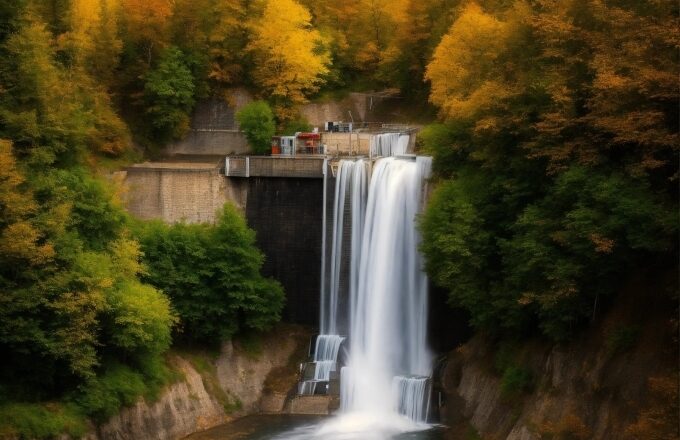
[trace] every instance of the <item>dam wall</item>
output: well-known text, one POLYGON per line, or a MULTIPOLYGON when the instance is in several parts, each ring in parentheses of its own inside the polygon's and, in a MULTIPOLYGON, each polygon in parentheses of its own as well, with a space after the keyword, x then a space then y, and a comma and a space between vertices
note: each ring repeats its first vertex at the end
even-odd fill
POLYGON ((219 168, 216 164, 194 163, 144 163, 127 168, 124 172, 127 189, 126 204, 129 212, 141 219, 160 219, 169 223, 184 221, 191 223, 214 222, 216 213, 228 200, 243 210, 246 202, 246 192, 242 182, 228 180, 219 174, 219 168))
POLYGON ((239 126, 235 116, 237 111, 251 101, 251 97, 243 90, 235 89, 230 92, 226 98, 214 97, 199 101, 194 110, 192 117, 189 131, 184 138, 167 146, 164 154, 171 155, 224 155, 248 153, 250 150, 245 137, 239 126))
POLYGON ((284 286, 287 300, 283 315, 283 321, 314 326, 318 325, 323 203, 323 179, 295 178, 253 177, 248 179, 248 195, 246 214, 248 225, 256 231, 256 243, 266 256, 262 271, 264 275, 275 278, 284 286))
POLYGON ((127 189, 126 204, 129 212, 140 219, 159 219, 169 223, 184 221, 190 223, 215 222, 217 213, 225 203, 231 202, 244 213, 248 224, 256 233, 257 246, 266 255, 262 273, 277 280, 283 285, 287 299, 283 315, 283 321, 314 326, 318 325, 319 294, 323 206, 323 159, 289 159, 253 158, 251 177, 225 177, 223 162, 205 163, 144 163, 127 168, 124 172, 127 189), (300 164, 296 169, 293 162, 300 164))

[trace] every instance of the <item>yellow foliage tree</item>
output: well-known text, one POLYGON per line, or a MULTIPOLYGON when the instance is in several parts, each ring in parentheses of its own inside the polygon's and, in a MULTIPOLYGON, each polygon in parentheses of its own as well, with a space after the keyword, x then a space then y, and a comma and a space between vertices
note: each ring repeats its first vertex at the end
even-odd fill
POLYGON ((125 27, 126 39, 135 42, 140 45, 145 53, 147 64, 151 64, 152 57, 154 53, 158 53, 167 43, 167 34, 169 22, 173 12, 173 0, 122 0, 123 15, 125 27))
POLYGON ((106 87, 110 87, 113 80, 115 70, 119 63, 119 59, 123 44, 118 35, 119 0, 72 0, 70 14, 71 31, 59 36, 61 43, 70 49, 73 57, 72 76, 81 92, 90 97, 93 128, 89 141, 98 151, 116 156, 125 151, 129 144, 128 130, 113 109, 106 87))
POLYGON ((360 28, 359 21, 362 9, 362 0, 348 0, 340 2, 329 0, 303 0, 301 1, 312 13, 314 27, 318 29, 324 37, 329 40, 333 57, 333 68, 337 70, 336 74, 340 75, 339 69, 356 68, 356 53, 358 49, 357 36, 363 33, 357 32, 360 28))
POLYGON ((247 22, 246 17, 249 10, 242 0, 175 0, 172 19, 173 39, 183 50, 188 49, 189 52, 198 53, 200 57, 206 57, 207 71, 206 76, 212 81, 212 85, 219 89, 232 85, 241 79, 243 68, 243 54, 247 41, 247 22))
POLYGON ((39 265, 47 262, 54 257, 54 249, 52 244, 44 242, 42 234, 30 221, 31 216, 35 214, 37 207, 32 195, 23 190, 24 178, 17 168, 10 141, 0 140, 0 261, 4 264, 15 265, 19 267, 39 265))
POLYGON ((255 61, 253 76, 257 85, 277 102, 277 113, 283 120, 291 116, 290 108, 297 104, 304 103, 308 94, 315 92, 324 81, 322 76, 329 72, 328 66, 330 61, 322 36, 317 30, 311 28, 311 16, 308 10, 294 0, 267 0, 263 15, 252 22, 252 39, 247 48, 253 53, 255 61))
POLYGON ((101 81, 102 80, 107 84, 111 81, 112 73, 118 64, 118 58, 122 49, 122 42, 118 36, 119 0, 72 0, 70 14, 70 31, 60 37, 63 45, 70 46, 77 65, 85 67, 87 71, 101 81))
POLYGON ((447 119, 463 119, 473 124, 477 133, 498 133, 502 130, 527 135, 521 143, 530 157, 546 159, 551 173, 559 173, 573 161, 590 166, 605 163, 613 154, 630 153, 626 170, 637 175, 667 167, 679 145, 677 126, 668 122, 677 119, 677 104, 680 94, 677 85, 677 50, 680 45, 680 35, 677 31, 677 8, 668 0, 642 2, 639 6, 620 1, 546 0, 536 3, 517 1, 510 7, 504 7, 492 0, 482 2, 486 9, 473 2, 465 6, 436 50, 425 75, 432 85, 430 99, 447 119))
POLYGON ((499 77, 496 62, 503 50, 508 36, 508 25, 482 10, 476 3, 470 3, 464 9, 434 52, 433 59, 427 68, 425 78, 431 82, 431 90, 430 101, 440 108, 443 117, 472 117, 480 111, 489 109, 513 93, 512 88, 499 77))

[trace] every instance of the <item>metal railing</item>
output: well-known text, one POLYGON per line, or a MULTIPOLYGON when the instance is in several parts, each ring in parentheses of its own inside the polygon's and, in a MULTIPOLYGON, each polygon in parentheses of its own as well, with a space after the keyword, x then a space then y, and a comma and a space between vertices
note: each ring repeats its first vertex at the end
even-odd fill
POLYGON ((246 156, 247 157, 227 157, 225 160, 225 167, 224 172, 225 176, 232 177, 250 177, 250 158, 246 156))
POLYGON ((278 156, 233 156, 225 158, 223 173, 226 177, 294 177, 323 178, 323 169, 324 157, 308 155, 294 157, 288 156, 278 156))

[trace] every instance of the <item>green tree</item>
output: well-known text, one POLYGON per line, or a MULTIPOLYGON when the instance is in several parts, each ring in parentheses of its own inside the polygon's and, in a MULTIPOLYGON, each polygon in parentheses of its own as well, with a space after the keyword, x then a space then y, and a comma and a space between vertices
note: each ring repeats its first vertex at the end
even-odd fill
POLYGON ((138 277, 142 269, 138 244, 125 236, 127 218, 104 183, 77 168, 49 170, 42 173, 32 172, 29 180, 24 177, 7 141, 0 143, 0 209, 0 354, 11 361, 0 366, 0 392, 3 398, 18 398, 29 401, 36 399, 52 399, 74 391, 76 386, 97 380, 103 366, 110 362, 127 362, 129 367, 138 370, 165 351, 170 345, 170 330, 176 320, 167 298, 153 287, 141 283, 138 277))
POLYGON ((147 104, 146 112, 151 119, 151 123, 156 130, 157 135, 164 139, 181 137, 189 128, 189 115, 195 102, 195 80, 183 52, 175 47, 170 47, 162 53, 158 66, 147 75, 145 83, 145 97, 147 104))
POLYGON ((272 136, 274 136, 276 128, 273 111, 265 101, 254 101, 243 107, 236 115, 240 128, 244 133, 253 152, 257 154, 266 154, 270 149, 272 136))
POLYGON ((263 331, 279 320, 284 301, 283 291, 277 282, 261 277, 260 270, 264 257, 255 247, 254 232, 247 227, 244 218, 231 206, 227 204, 220 213, 216 224, 183 224, 168 225, 158 222, 142 225, 138 234, 148 271, 144 279, 170 296, 180 318, 179 336, 186 340, 214 344, 227 339, 240 330, 253 329, 263 331))

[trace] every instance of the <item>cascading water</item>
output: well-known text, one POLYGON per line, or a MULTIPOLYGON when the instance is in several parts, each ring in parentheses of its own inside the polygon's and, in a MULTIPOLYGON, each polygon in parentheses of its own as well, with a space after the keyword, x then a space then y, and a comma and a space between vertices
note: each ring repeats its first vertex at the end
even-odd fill
MULTIPOLYGON (((343 374, 343 395, 350 400, 342 404, 347 411, 386 416, 395 412, 395 402, 404 400, 402 395, 393 395, 392 384, 396 376, 430 376, 430 356, 426 342, 427 318, 427 278, 422 269, 422 260, 418 252, 420 238, 415 225, 415 218, 421 207, 423 182, 428 176, 432 159, 424 157, 407 159, 388 158, 377 161, 370 185, 359 267, 358 284, 355 294, 351 298, 350 329, 351 344, 348 371, 343 374)), ((405 413, 420 415, 416 422, 424 422, 427 414, 406 408, 405 413)))
POLYGON ((303 381, 298 385, 298 394, 305 395, 312 395, 317 393, 319 386, 326 386, 330 379, 331 373, 337 370, 337 360, 340 349, 345 338, 337 335, 319 335, 315 343, 314 360, 314 374, 312 379, 303 381))
POLYGON ((372 137, 370 147, 372 156, 376 157, 379 156, 386 157, 402 155, 406 154, 410 140, 410 136, 405 134, 397 133, 382 133, 372 137))
MULTIPOLYGON (((356 161, 341 161, 338 168, 335 190, 332 243, 330 263, 330 274, 328 286, 322 286, 320 321, 321 334, 317 337, 314 354, 314 378, 302 382, 298 389, 298 394, 315 394, 321 384, 325 385, 330 379, 331 372, 337 371, 338 354, 345 337, 339 335, 340 321, 344 314, 339 312, 339 303, 341 283, 343 245, 345 241, 345 208, 348 195, 351 218, 350 251, 352 255, 359 254, 363 227, 368 185, 368 176, 367 163, 363 160, 356 161)), ((350 277, 349 292, 354 291, 356 284, 355 277, 350 277)), ((350 267, 350 274, 356 273, 354 267, 350 267)))
MULTIPOLYGON (((341 414, 318 428, 308 427, 282 438, 309 439, 386 439, 400 432, 424 429, 429 414, 431 358, 426 342, 427 314, 427 280, 418 248, 420 239, 414 220, 422 205, 424 184, 430 173, 431 157, 384 157, 375 163, 365 204, 351 200, 352 218, 352 250, 350 258, 349 315, 349 346, 348 364, 340 370, 341 414)), ((350 180, 341 162, 337 184, 351 189, 345 179, 350 180)), ((335 223, 338 221, 338 201, 336 197, 335 223)))
POLYGON ((392 387, 392 393, 395 404, 396 411, 415 421, 426 421, 429 410, 431 388, 429 377, 411 377, 397 376, 393 378, 392 387))
MULTIPOLYGON (((363 160, 355 161, 341 161, 338 168, 335 191, 332 242, 330 265, 330 277, 328 286, 323 286, 321 296, 320 330, 322 335, 337 335, 339 331, 339 320, 343 317, 339 310, 339 303, 342 267, 343 247, 345 239, 345 209, 347 197, 349 195, 351 218, 351 255, 359 254, 363 227, 368 185, 367 163, 363 160)), ((350 279, 350 291, 356 284, 356 280, 350 279)), ((356 273, 353 265, 350 269, 351 274, 356 273)))

